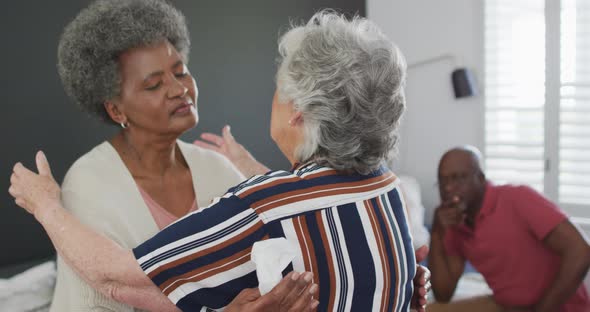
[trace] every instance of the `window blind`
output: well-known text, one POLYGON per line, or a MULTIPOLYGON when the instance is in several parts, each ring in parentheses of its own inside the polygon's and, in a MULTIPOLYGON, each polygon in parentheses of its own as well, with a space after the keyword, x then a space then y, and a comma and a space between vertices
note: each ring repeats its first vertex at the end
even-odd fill
POLYGON ((518 183, 527 184, 543 192, 545 162, 544 151, 545 59, 545 32, 544 1, 536 0, 487 0, 485 4, 485 31, 484 35, 485 55, 485 142, 484 147, 486 172, 489 179, 497 183, 518 183))
POLYGON ((590 204, 590 1, 584 0, 562 0, 561 5, 560 56, 560 102, 559 147, 559 184, 558 189, 560 202, 570 204, 590 204))

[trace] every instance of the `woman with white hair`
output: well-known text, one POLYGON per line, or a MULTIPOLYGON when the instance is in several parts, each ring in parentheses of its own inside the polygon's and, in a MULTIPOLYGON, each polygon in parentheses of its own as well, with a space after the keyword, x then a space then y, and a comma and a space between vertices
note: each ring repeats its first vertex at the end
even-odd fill
POLYGON ((346 19, 340 15, 325 11, 315 14, 306 25, 294 27, 281 37, 279 44, 281 60, 277 75, 277 91, 273 99, 270 130, 272 138, 293 166, 291 171, 274 171, 253 177, 231 189, 207 208, 183 217, 131 251, 121 248, 111 241, 79 223, 61 205, 58 186, 52 178, 48 164, 42 152, 37 155, 38 176, 18 163, 14 169, 10 191, 18 204, 34 215, 45 228, 59 253, 90 285, 113 299, 146 309, 160 310, 162 294, 184 311, 196 311, 206 307, 216 309, 226 306, 242 289, 256 286, 258 282, 250 255, 253 243, 270 238, 284 238, 295 247, 295 256, 285 271, 312 271, 314 284, 319 285, 319 311, 406 311, 410 308, 416 265, 398 178, 383 165, 397 144, 397 130, 405 105, 403 89, 405 78, 405 63, 400 52, 372 22, 362 18, 346 19))

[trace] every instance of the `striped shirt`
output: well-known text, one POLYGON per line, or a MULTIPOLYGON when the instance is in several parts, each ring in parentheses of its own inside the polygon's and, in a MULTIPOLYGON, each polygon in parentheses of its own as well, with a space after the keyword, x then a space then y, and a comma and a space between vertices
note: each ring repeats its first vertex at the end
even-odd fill
POLYGON ((143 244, 133 250, 142 269, 170 300, 184 311, 197 311, 206 307, 214 309, 224 308, 243 289, 258 286, 254 263, 249 258, 254 242, 270 238, 284 237, 298 246, 297 255, 283 273, 295 270, 314 272, 314 282, 319 285, 319 311, 408 311, 413 290, 412 280, 417 269, 398 179, 387 169, 383 168, 369 175, 347 175, 312 163, 297 168, 292 171, 271 171, 265 175, 252 177, 229 191, 206 208, 183 217, 143 244))

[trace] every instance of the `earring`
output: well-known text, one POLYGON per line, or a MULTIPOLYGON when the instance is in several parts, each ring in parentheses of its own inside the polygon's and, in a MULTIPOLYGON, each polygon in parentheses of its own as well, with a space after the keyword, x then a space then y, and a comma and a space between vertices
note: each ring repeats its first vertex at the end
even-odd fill
POLYGON ((120 125, 122 129, 126 129, 128 127, 128 123, 120 123, 120 125))

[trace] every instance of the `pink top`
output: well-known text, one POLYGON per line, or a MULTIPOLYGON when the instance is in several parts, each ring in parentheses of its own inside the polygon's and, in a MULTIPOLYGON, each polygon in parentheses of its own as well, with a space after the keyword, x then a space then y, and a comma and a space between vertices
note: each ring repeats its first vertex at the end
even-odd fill
MULTIPOLYGON (((152 215, 157 226, 161 230, 169 225, 179 219, 179 218, 175 216, 165 209, 154 200, 152 199, 150 195, 146 192, 138 185, 138 188, 142 196, 152 215)), ((191 207, 187 212, 188 213, 198 210, 197 204, 195 199, 191 207)))
MULTIPOLYGON (((557 225, 567 219, 566 215, 554 204, 529 187, 509 185, 495 186, 488 182, 481 211, 476 218, 473 230, 462 224, 449 230, 445 236, 445 248, 448 254, 461 256, 470 261, 477 270, 482 274, 493 291, 495 300, 502 305, 515 306, 529 306, 536 303, 554 279, 560 264, 560 258, 544 245, 543 240, 557 225)), ((590 301, 583 283, 568 302, 560 308, 560 312, 589 311, 590 301)))

